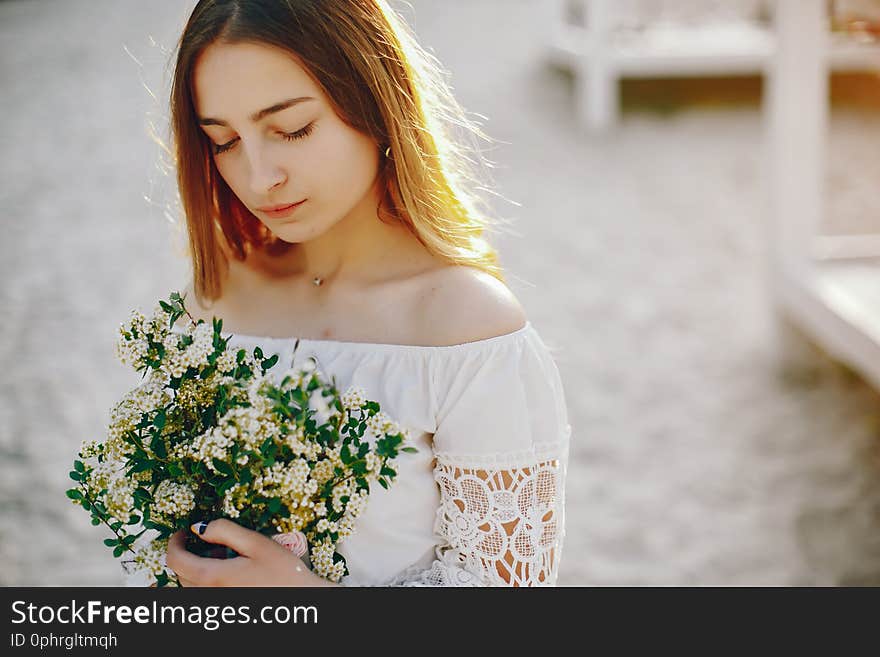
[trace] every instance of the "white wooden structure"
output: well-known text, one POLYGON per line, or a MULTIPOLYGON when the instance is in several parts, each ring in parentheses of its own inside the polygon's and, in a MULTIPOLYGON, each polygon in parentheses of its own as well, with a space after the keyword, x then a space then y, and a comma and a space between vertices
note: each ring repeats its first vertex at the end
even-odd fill
MULTIPOLYGON (((595 132, 612 128, 618 119, 618 82, 622 76, 667 77, 699 75, 764 74, 768 177, 766 184, 771 245, 770 282, 783 336, 795 337, 785 329, 788 321, 836 358, 852 367, 880 390, 880 235, 820 236, 826 204, 826 148, 829 114, 829 72, 833 70, 880 70, 880 45, 835 38, 830 32, 826 0, 772 0, 772 25, 740 24, 684 28, 669 26, 621 36, 615 34, 615 0, 578 0, 586 20, 584 27, 566 24, 566 0, 551 0, 550 58, 576 72, 578 113, 584 125, 595 132)), ((880 179, 876 194, 880 205, 880 179)))
MULTIPOLYGON (((776 43, 775 27, 746 20, 709 23, 698 25, 663 23, 638 31, 620 30, 628 5, 617 0, 545 0, 549 9, 549 57, 558 65, 571 69, 575 75, 577 112, 586 128, 598 132, 607 130, 616 124, 619 116, 619 81, 626 76, 639 78, 765 74, 771 64, 776 43), (568 23, 568 7, 579 4, 585 25, 568 23)), ((827 63, 831 70, 869 70, 880 65, 880 53, 876 47, 841 38, 829 42, 827 63)), ((814 0, 804 0, 805 12, 813 11, 808 7, 814 0)), ((769 8, 775 11, 777 2, 768 0, 769 8)))
MULTIPOLYGON (((831 354, 855 369, 880 390, 880 235, 819 236, 826 203, 826 150, 829 110, 828 72, 834 63, 834 47, 827 30, 826 3, 822 0, 776 0, 775 33, 775 53, 768 74, 766 109, 769 170, 768 190, 772 237, 771 285, 779 310, 831 354)), ((871 56, 880 70, 877 45, 872 50, 859 47, 858 57, 871 56)), ((837 53, 848 53, 843 47, 837 53)), ((880 204, 880 182, 877 197, 880 204)))

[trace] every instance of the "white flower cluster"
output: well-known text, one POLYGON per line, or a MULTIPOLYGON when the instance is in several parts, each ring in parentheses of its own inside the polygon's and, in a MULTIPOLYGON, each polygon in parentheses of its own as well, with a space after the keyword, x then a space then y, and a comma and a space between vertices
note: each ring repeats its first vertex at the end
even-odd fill
POLYGON ((173 577, 173 573, 167 570, 166 561, 168 538, 156 538, 138 548, 133 559, 132 568, 133 573, 144 572, 155 578, 164 573, 173 577))
POLYGON ((128 522, 131 512, 135 507, 133 493, 138 484, 137 480, 130 478, 126 478, 117 476, 109 480, 107 488, 108 488, 105 498, 105 502, 108 514, 114 519, 124 523, 128 522))
POLYGON ((380 411, 367 419, 366 422, 367 426, 374 436, 379 436, 384 433, 392 435, 402 432, 400 426, 395 422, 383 411, 380 411))
POLYGON ((256 373, 254 377, 250 379, 247 385, 247 397, 250 404, 255 407, 260 408, 266 408, 268 405, 268 401, 265 396, 266 389, 271 385, 271 381, 266 377, 256 373))
POLYGON ((79 452, 82 458, 86 459, 95 458, 104 452, 104 446, 100 441, 94 440, 84 440, 81 445, 79 452))
POLYGON ((224 493, 223 504, 223 511, 226 516, 230 518, 236 518, 240 517, 240 512, 244 505, 248 503, 246 489, 240 484, 235 484, 224 493))
POLYGON ((146 316, 136 309, 131 312, 128 322, 120 324, 118 331, 118 338, 116 344, 116 355, 119 361, 137 369, 148 352, 148 344, 145 338, 145 332, 146 316))
POLYGON ((127 433, 134 430, 143 413, 154 410, 170 403, 173 399, 169 391, 162 384, 151 378, 144 383, 130 391, 110 410, 110 420, 107 433, 108 438, 105 444, 104 453, 109 459, 120 460, 134 451, 134 446, 124 439, 127 433))
POLYGON ((205 464, 208 469, 216 474, 217 470, 213 462, 215 458, 225 462, 229 460, 229 449, 232 444, 232 437, 221 427, 213 427, 206 432, 198 436, 189 444, 183 443, 179 444, 174 451, 174 457, 188 457, 205 464))
MULTIPOLYGON (((266 438, 277 439, 280 434, 280 427, 277 417, 267 410, 268 406, 265 399, 257 400, 259 407, 250 407, 237 406, 230 409, 223 415, 218 424, 195 438, 189 443, 180 443, 173 451, 173 456, 179 459, 188 458, 203 462, 212 472, 217 472, 213 458, 228 462, 230 458, 230 447, 236 442, 243 451, 257 451, 266 438)), ((242 454, 237 459, 238 465, 245 465, 248 459, 247 454, 242 454)))
POLYGON ((158 486, 153 496, 152 511, 161 515, 168 519, 185 517, 194 508, 195 500, 194 492, 188 485, 170 480, 163 480, 158 486))
MULTIPOLYGON (((213 322, 192 323, 181 333, 170 329, 171 314, 157 306, 149 319, 138 310, 120 327, 116 353, 121 361, 140 371, 151 361, 146 379, 112 408, 106 442, 84 441, 79 454, 89 462, 81 483, 93 500, 95 492, 107 508, 109 519, 127 523, 133 511, 144 510, 144 500, 135 501, 134 491, 142 484, 152 492, 148 508, 154 519, 175 527, 194 512, 199 502, 195 493, 204 485, 218 485, 192 462, 202 463, 208 473, 218 474, 215 460, 229 465, 248 476, 225 489, 221 504, 225 517, 253 519, 263 514, 266 500, 280 500, 284 512, 269 520, 278 532, 303 531, 309 541, 311 563, 317 574, 338 582, 345 573, 345 562, 332 563, 338 542, 353 534, 355 521, 366 509, 369 490, 358 490, 363 479, 376 481, 383 460, 370 450, 364 456, 365 474, 355 476, 351 463, 343 464, 341 440, 330 447, 306 432, 306 416, 294 407, 292 415, 276 407, 279 393, 296 389, 305 397, 317 426, 346 427, 349 412, 358 412, 373 435, 405 433, 398 424, 381 411, 367 418, 363 406, 369 402, 363 387, 351 386, 341 395, 318 374, 317 360, 309 359, 298 368, 263 374, 258 359, 245 349, 241 363, 251 370, 252 377, 231 376, 238 364, 239 349, 227 349, 215 354, 213 322), (140 443, 152 461, 149 469, 126 476, 126 464, 136 449, 131 436, 144 414, 154 415, 159 408, 167 409, 163 431, 168 458, 151 453, 147 435, 140 443), (158 462, 169 463, 169 478, 162 479, 154 490, 152 486, 158 462), (227 399, 226 410, 220 417, 204 412, 221 399, 227 399), (274 460, 267 464, 261 452, 265 445, 273 445, 274 460), (202 375, 212 358, 216 371, 202 379, 202 375), (332 492, 325 497, 324 489, 333 481, 332 492), (213 427, 202 425, 208 416, 213 427), (184 483, 180 469, 188 471, 184 483), (170 379, 182 377, 179 386, 170 379), (193 369, 197 376, 185 376, 193 369)), ((131 564, 154 577, 171 573, 164 564, 168 538, 143 544, 131 564)), ((82 500, 69 492, 76 503, 82 500)))
POLYGON ((333 477, 335 464, 331 459, 324 459, 319 461, 312 467, 311 476, 319 485, 322 485, 328 481, 333 477))
POLYGON ((344 408, 350 410, 359 408, 365 404, 367 400, 365 391, 361 387, 351 386, 340 396, 340 400, 344 408))
POLYGON ((314 504, 309 498, 317 492, 318 484, 309 477, 310 470, 308 462, 301 458, 297 458, 287 463, 276 462, 270 467, 264 469, 254 480, 252 486, 256 493, 270 497, 281 497, 292 509, 302 505, 310 507, 314 504))
POLYGON ((91 463, 91 470, 88 481, 89 486, 95 490, 109 489, 111 481, 115 478, 121 476, 119 462, 105 459, 103 461, 91 463))
POLYGON ((167 350, 161 364, 161 369, 173 377, 181 377, 189 367, 197 369, 208 366, 208 357, 214 352, 213 339, 214 332, 212 324, 204 322, 198 324, 187 333, 193 338, 193 342, 182 351, 176 346, 172 349, 167 350))
POLYGON ((320 575, 332 581, 338 582, 344 574, 344 570, 345 566, 343 562, 333 563, 333 555, 336 547, 330 539, 326 538, 324 540, 313 546, 310 552, 310 559, 315 572, 320 575))
POLYGON ((340 498, 347 497, 351 498, 354 494, 356 486, 354 479, 349 479, 335 486, 332 495, 330 502, 333 509, 337 512, 343 512, 347 504, 340 498))
POLYGON ((237 363, 235 355, 231 350, 225 350, 217 359, 215 363, 218 371, 224 374, 233 371, 237 363))
POLYGON ((378 472, 379 465, 380 461, 379 457, 373 452, 369 452, 364 456, 366 471, 371 475, 372 475, 378 472))
POLYGON ((172 348, 177 349, 176 336, 170 334, 170 316, 157 304, 151 317, 147 318, 140 310, 132 310, 128 322, 120 325, 118 331, 118 338, 115 346, 117 358, 124 364, 140 369, 145 364, 144 359, 149 356, 154 358, 159 355, 155 350, 151 351, 150 342, 161 344, 168 350, 172 348))
POLYGON ((283 441, 293 452, 297 456, 302 457, 310 461, 314 461, 318 459, 322 449, 320 445, 313 441, 306 439, 305 428, 300 424, 298 424, 284 436, 283 441))

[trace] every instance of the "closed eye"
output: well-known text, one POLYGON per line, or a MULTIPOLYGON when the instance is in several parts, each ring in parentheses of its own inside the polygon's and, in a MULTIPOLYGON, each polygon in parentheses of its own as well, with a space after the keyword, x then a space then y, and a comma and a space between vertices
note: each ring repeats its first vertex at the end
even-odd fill
MULTIPOLYGON (((292 133, 282 132, 279 133, 284 140, 292 141, 304 138, 311 134, 314 129, 314 121, 301 129, 292 133)), ((228 151, 232 148, 239 139, 237 137, 224 144, 218 145, 211 143, 213 154, 218 155, 228 151)))

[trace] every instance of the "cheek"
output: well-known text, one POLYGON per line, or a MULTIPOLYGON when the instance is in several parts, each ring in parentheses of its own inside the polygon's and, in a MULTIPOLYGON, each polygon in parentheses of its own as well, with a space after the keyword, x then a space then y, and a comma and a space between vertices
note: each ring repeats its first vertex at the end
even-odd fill
POLYGON ((348 195, 357 195, 363 193, 372 183, 378 170, 377 148, 369 139, 351 131, 341 131, 329 139, 319 160, 319 169, 323 177, 348 195))
POLYGON ((239 176, 236 175, 236 168, 230 164, 229 159, 221 157, 214 159, 215 166, 219 174, 231 189, 238 194, 238 187, 240 183, 239 176))

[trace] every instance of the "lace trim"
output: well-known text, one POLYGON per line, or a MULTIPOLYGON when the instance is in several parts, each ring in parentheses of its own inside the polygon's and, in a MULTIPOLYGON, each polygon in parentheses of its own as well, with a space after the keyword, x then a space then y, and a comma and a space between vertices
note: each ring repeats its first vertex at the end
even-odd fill
POLYGON ((537 462, 533 461, 531 466, 506 469, 489 469, 479 466, 463 467, 438 458, 433 475, 441 490, 441 503, 435 520, 435 533, 443 540, 436 550, 438 557, 427 570, 412 566, 387 583, 392 586, 555 586, 564 532, 564 480, 566 468, 565 453, 558 458, 537 462))
POLYGON ((435 559, 428 569, 424 569, 419 566, 411 566, 384 585, 388 586, 411 587, 484 587, 489 586, 490 582, 486 575, 478 565, 468 562, 466 555, 449 549, 440 559, 435 559))

